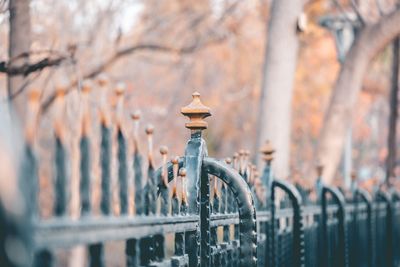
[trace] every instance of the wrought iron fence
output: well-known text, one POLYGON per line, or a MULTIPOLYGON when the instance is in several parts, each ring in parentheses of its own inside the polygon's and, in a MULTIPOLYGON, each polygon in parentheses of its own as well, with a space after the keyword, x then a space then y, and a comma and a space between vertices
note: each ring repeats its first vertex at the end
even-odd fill
MULTIPOLYGON (((241 151, 230 158, 220 161, 208 156, 206 144, 202 137, 202 131, 208 127, 204 119, 211 115, 210 109, 202 104, 198 93, 193 93, 193 101, 180 111, 190 119, 186 126, 191 134, 183 157, 175 157, 168 161, 168 148, 160 147, 163 163, 159 169, 154 167, 153 142, 153 127, 146 127, 148 154, 144 158, 139 146, 138 134, 140 114, 134 112, 131 116, 134 126, 133 134, 128 135, 124 129, 122 117, 123 88, 116 88, 116 112, 113 120, 103 103, 100 107, 100 140, 99 144, 100 164, 100 195, 98 203, 92 202, 93 184, 91 165, 96 164, 93 160, 91 147, 95 145, 89 135, 90 129, 87 100, 88 86, 83 86, 81 130, 79 145, 80 177, 79 184, 80 218, 72 218, 69 213, 71 183, 68 165, 70 154, 67 148, 64 133, 66 125, 56 116, 55 124, 54 157, 55 174, 53 181, 54 200, 51 218, 40 218, 37 198, 39 187, 37 170, 40 162, 34 148, 34 124, 28 123, 26 143, 20 179, 29 207, 27 216, 22 221, 9 223, 6 215, 1 208, 0 221, 4 227, 0 234, 0 263, 4 266, 24 266, 18 259, 18 253, 10 251, 10 235, 16 240, 22 240, 33 257, 33 266, 52 266, 59 265, 55 251, 81 246, 86 247, 86 266, 106 266, 105 244, 117 240, 124 242, 124 261, 126 266, 342 266, 400 266, 400 199, 398 193, 378 191, 374 196, 358 188, 353 193, 353 200, 348 201, 337 188, 322 185, 319 180, 315 189, 319 195, 318 201, 305 203, 304 197, 294 185, 274 177, 270 169, 274 151, 268 142, 261 150, 266 163, 261 176, 250 162, 248 151, 241 151), (117 202, 112 199, 112 178, 113 160, 117 165, 117 202), (100 214, 94 214, 93 207, 99 205, 100 214), (117 203, 118 213, 113 212, 117 203), (278 199, 277 191, 283 192, 278 199)), ((31 123, 37 116, 38 95, 34 93, 30 98, 31 123)), ((56 97, 58 105, 63 106, 63 90, 56 97)))

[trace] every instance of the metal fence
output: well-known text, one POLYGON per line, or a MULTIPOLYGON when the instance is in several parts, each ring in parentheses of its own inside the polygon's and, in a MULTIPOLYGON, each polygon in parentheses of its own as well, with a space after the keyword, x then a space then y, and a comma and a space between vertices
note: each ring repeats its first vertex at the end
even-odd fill
MULTIPOLYGON (((0 221, 3 227, 0 231, 0 266, 25 266, 18 260, 21 254, 15 240, 22 241, 32 257, 33 266, 62 266, 56 252, 79 246, 86 247, 85 261, 87 266, 107 266, 105 247, 109 242, 120 241, 124 242, 124 266, 338 266, 400 266, 400 199, 398 193, 378 191, 374 196, 360 189, 354 190, 352 201, 346 200, 337 188, 325 186, 317 189, 320 197, 317 202, 304 204, 304 199, 294 185, 273 177, 271 170, 273 150, 268 144, 261 149, 266 163, 262 175, 258 175, 255 166, 250 163, 248 151, 243 151, 222 161, 209 157, 201 132, 208 127, 204 119, 211 115, 210 109, 201 103, 199 94, 194 93, 192 102, 180 111, 190 119, 186 126, 191 132, 184 156, 167 160, 168 149, 164 146, 160 150, 164 164, 158 169, 154 166, 152 127, 146 128, 148 153, 145 157, 141 152, 137 133, 140 116, 136 113, 131 115, 135 129, 132 135, 126 134, 122 125, 120 105, 123 94, 123 90, 116 90, 116 118, 112 121, 104 109, 100 109, 100 185, 101 190, 98 202, 93 203, 91 194, 93 193, 91 165, 96 163, 92 161, 91 147, 95 145, 89 135, 89 123, 87 105, 83 106, 79 146, 80 176, 79 183, 80 217, 75 219, 69 215, 71 183, 68 163, 70 155, 64 141, 62 120, 55 124, 54 159, 55 171, 53 189, 52 217, 44 219, 39 216, 37 199, 39 184, 37 170, 40 163, 34 148, 33 127, 28 128, 23 164, 20 170, 20 181, 28 206, 28 215, 18 222, 10 220, 1 208, 0 221), (112 162, 116 162, 117 176, 117 202, 112 199, 112 162), (94 204, 99 206, 100 214, 93 213, 94 204), (10 235, 15 243, 10 249, 10 235), (127 149, 130 142, 133 149, 127 149), (113 212, 116 204, 118 212, 113 212)), ((34 118, 37 114, 36 104, 37 96, 32 95, 30 111, 34 118)), ((58 103, 62 105, 63 93, 59 92, 58 103)))

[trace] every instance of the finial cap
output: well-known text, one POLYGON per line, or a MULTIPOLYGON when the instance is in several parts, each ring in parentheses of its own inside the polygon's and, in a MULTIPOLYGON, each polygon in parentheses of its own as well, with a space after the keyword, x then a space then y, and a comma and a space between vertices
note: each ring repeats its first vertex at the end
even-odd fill
POLYGON ((139 120, 141 116, 141 112, 138 110, 135 111, 131 113, 131 118, 134 120, 139 120))
POLYGON ((181 108, 181 113, 185 116, 187 116, 190 120, 191 121, 187 123, 186 122, 185 127, 192 130, 202 130, 207 128, 208 124, 203 119, 207 117, 211 116, 211 112, 210 108, 206 106, 201 102, 200 97, 200 93, 196 92, 192 94, 193 99, 191 103, 185 107, 181 108))
POLYGON ((109 83, 109 79, 107 75, 105 73, 101 73, 98 77, 97 80, 97 82, 100 86, 104 86, 109 83))
POLYGON ((268 139, 263 146, 260 150, 260 151, 263 155, 264 160, 267 161, 271 161, 273 158, 273 154, 275 153, 275 149, 272 146, 270 141, 268 139))
POLYGON ((171 163, 174 164, 178 164, 179 162, 179 157, 178 156, 174 156, 176 157, 172 158, 171 163))
POLYGON ((179 175, 182 177, 185 177, 187 172, 185 168, 181 168, 179 171, 179 175))
POLYGON ((160 149, 160 154, 162 155, 166 155, 168 152, 168 147, 166 146, 161 146, 160 149))
POLYGON ((145 131, 147 135, 149 135, 153 134, 154 130, 154 126, 150 124, 146 127, 145 131))
POLYGON ((124 94, 126 87, 127 86, 123 83, 118 83, 115 88, 114 90, 116 95, 118 96, 122 96, 124 94))
POLYGON ((82 92, 85 93, 90 93, 90 92, 92 88, 92 83, 88 80, 84 80, 86 81, 83 81, 81 88, 82 92))

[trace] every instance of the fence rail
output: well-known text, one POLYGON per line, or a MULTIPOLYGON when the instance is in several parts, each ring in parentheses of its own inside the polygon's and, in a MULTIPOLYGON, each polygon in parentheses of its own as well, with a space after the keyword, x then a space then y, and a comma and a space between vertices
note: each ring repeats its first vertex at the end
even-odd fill
MULTIPOLYGON (((192 103, 182 109, 182 114, 190 118, 186 126, 191 133, 184 156, 167 160, 169 150, 165 147, 159 149, 164 163, 157 170, 154 165, 153 144, 153 127, 146 127, 148 153, 145 158, 139 147, 138 132, 140 115, 136 112, 131 115, 134 126, 133 134, 128 135, 123 123, 123 88, 119 87, 115 90, 116 102, 115 113, 109 111, 103 99, 100 103, 99 140, 100 194, 97 202, 92 202, 93 186, 93 146, 97 145, 90 136, 90 123, 88 99, 89 86, 84 86, 82 93, 83 100, 79 149, 80 174, 79 185, 80 216, 76 219, 70 215, 71 178, 69 168, 70 152, 66 143, 62 112, 55 115, 54 163, 55 169, 53 181, 54 202, 51 206, 53 210, 51 218, 41 218, 37 198, 39 191, 38 168, 41 163, 35 150, 34 124, 28 123, 24 156, 20 172, 20 182, 28 208, 28 219, 8 223, 7 216, 2 211, 0 221, 7 231, 0 231, 0 262, 7 266, 25 266, 9 248, 10 236, 24 241, 30 253, 34 255, 32 261, 34 266, 53 266, 62 265, 55 252, 80 246, 86 246, 85 266, 107 266, 105 244, 114 241, 122 241, 125 245, 125 266, 363 266, 400 266, 400 199, 398 193, 378 191, 373 196, 357 187, 351 198, 346 200, 340 189, 319 184, 315 189, 319 194, 318 201, 311 203, 307 202, 295 186, 272 176, 271 165, 274 151, 268 143, 261 149, 266 163, 261 176, 250 162, 248 151, 241 151, 230 158, 220 161, 208 156, 206 144, 202 137, 202 131, 208 127, 204 119, 211 115, 210 109, 201 103, 199 94, 194 93, 192 103), (116 183, 117 201, 113 199, 113 183, 116 183), (116 171, 117 182, 111 179, 113 167, 116 171), (100 210, 99 215, 93 211, 96 204, 100 210), (277 197, 278 190, 282 192, 281 197, 277 197), (26 229, 17 232, 11 229, 26 229)), ((36 118, 38 96, 32 93, 29 109, 31 117, 36 118)), ((56 101, 62 111, 64 94, 60 90, 56 101)))

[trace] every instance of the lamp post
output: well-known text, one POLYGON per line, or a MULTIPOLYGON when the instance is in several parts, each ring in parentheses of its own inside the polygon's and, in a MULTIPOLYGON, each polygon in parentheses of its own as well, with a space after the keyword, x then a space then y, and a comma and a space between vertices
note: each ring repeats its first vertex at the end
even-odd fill
MULTIPOLYGON (((346 13, 348 14, 331 15, 323 16, 320 20, 320 25, 328 29, 332 33, 334 37, 337 54, 337 58, 340 64, 344 63, 347 53, 353 43, 356 32, 359 26, 356 15, 352 13, 346 13)), ((342 163, 343 173, 345 181, 345 186, 347 189, 350 188, 351 182, 352 160, 352 128, 351 123, 348 127, 346 135, 344 148, 343 153, 343 159, 342 163)))

